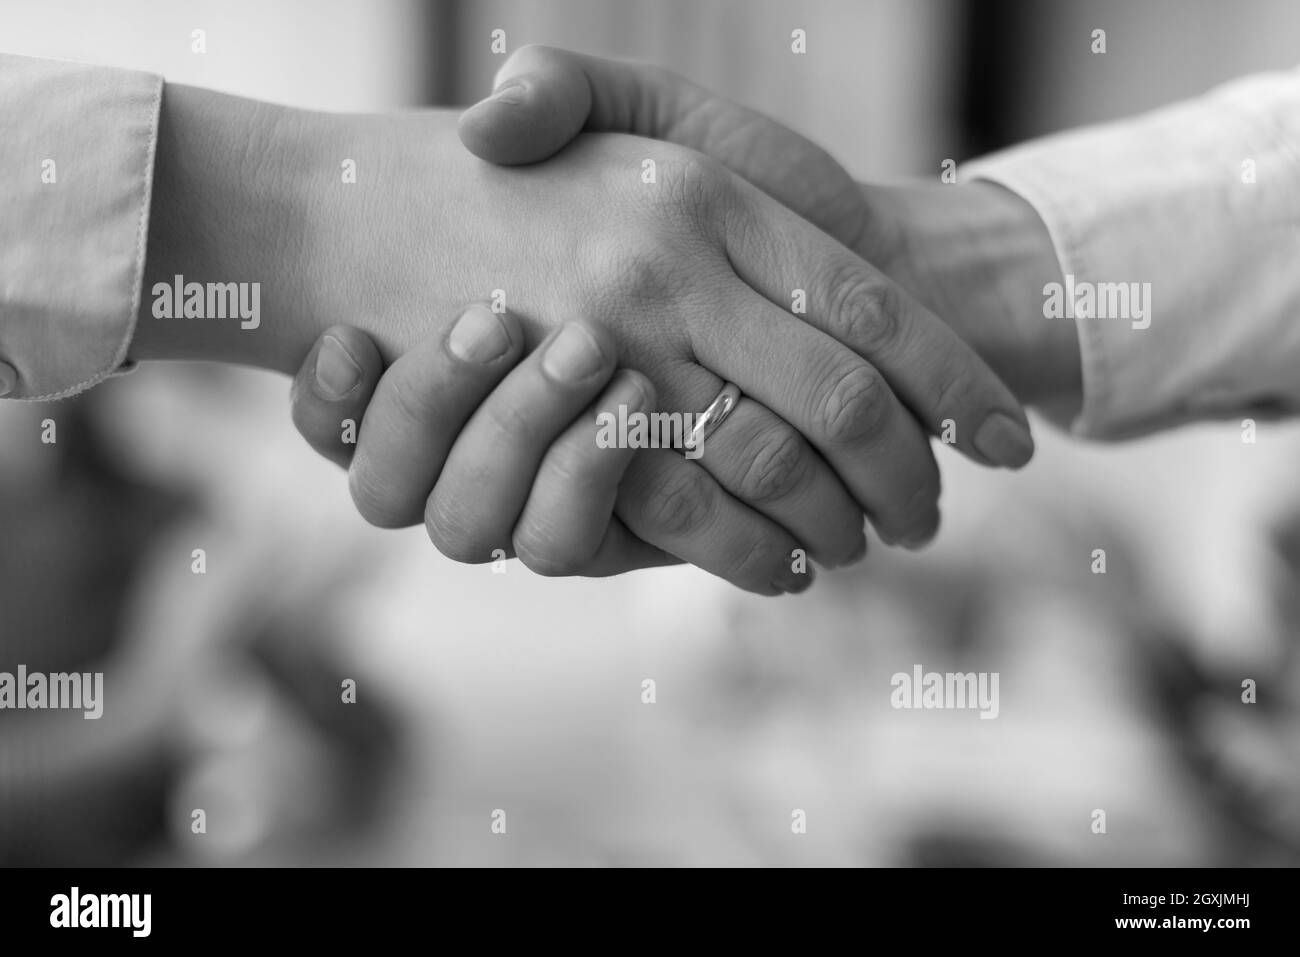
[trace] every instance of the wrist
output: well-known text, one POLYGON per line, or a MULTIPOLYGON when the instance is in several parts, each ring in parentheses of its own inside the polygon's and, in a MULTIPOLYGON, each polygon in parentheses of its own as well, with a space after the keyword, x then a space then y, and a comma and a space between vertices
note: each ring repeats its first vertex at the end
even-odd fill
POLYGON ((940 316, 979 353, 1025 403, 1067 410, 1081 403, 1082 381, 1077 330, 1072 322, 1043 317, 1043 287, 1048 283, 1061 281, 1060 267, 1048 231, 1033 207, 1012 192, 992 183, 979 182, 957 185, 917 184, 861 187, 873 222, 857 252, 880 266, 940 316))
POLYGON ((185 86, 169 85, 164 92, 155 160, 144 283, 131 354, 134 359, 197 359, 250 365, 292 372, 324 325, 309 311, 295 263, 309 229, 312 207, 304 185, 319 181, 319 154, 312 148, 324 116, 185 86))

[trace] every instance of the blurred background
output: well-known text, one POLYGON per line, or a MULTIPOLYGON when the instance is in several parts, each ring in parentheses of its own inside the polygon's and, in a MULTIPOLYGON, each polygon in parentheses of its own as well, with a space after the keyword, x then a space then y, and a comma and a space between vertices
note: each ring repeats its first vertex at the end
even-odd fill
MULTIPOLYGON (((1243 444, 1239 424, 1208 425, 1118 447, 1081 444, 1037 421, 1038 458, 1022 475, 985 472, 944 453, 945 531, 921 556, 879 550, 797 598, 755 600, 693 569, 658 570, 606 581, 541 580, 519 565, 463 567, 442 560, 420 530, 371 530, 352 512, 343 474, 313 456, 289 424, 286 380, 260 372, 175 365, 144 368, 68 403, 0 407, 0 671, 105 671, 105 716, 85 722, 77 712, 0 712, 0 861, 8 864, 267 863, 442 865, 1294 864, 1300 852, 1300 490, 1300 425, 1262 426, 1256 444, 1243 444), (890 676, 923 669, 1000 673, 1001 715, 891 709, 890 676), (1245 678, 1259 682, 1258 704, 1240 702, 1245 678), (53 417, 59 440, 42 445, 40 420, 53 417), (807 812, 807 834, 791 834, 792 810, 807 812), (1107 551, 1106 575, 1091 572, 1097 548, 1107 551), (656 703, 642 703, 643 680, 655 680, 656 703), (506 834, 492 833, 494 811, 506 811, 506 834), (344 680, 356 681, 356 703, 341 701, 344 680), (206 574, 191 571, 197 548, 206 551, 206 574)), ((1241 74, 1300 64, 1300 7, 1285 0, 1036 3, 977 0, 382 0, 8 0, 0 9, 0 46, 8 52, 151 69, 174 81, 329 111, 464 105, 487 92, 496 66, 491 31, 504 29, 508 51, 533 41, 662 63, 821 142, 859 178, 936 177, 942 164, 1044 132, 1136 113, 1241 74), (792 29, 807 30, 808 55, 789 54, 792 29), (206 54, 191 53, 192 30, 206 30, 206 54), (1106 54, 1090 52, 1095 28, 1107 33, 1106 54)))

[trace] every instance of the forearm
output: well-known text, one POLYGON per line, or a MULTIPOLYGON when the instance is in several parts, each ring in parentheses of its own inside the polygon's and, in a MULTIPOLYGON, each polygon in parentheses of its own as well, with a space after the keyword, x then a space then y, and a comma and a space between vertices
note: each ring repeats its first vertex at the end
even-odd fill
POLYGON ((313 114, 180 85, 165 88, 157 147, 144 281, 131 355, 137 359, 198 359, 246 364, 288 371, 296 366, 318 330, 302 307, 300 290, 295 289, 292 261, 308 225, 304 185, 317 177, 307 127, 313 114), (257 284, 256 318, 184 315, 184 302, 174 301, 177 276, 182 284, 257 284))
POLYGON ((862 184, 861 189, 874 224, 889 223, 889 227, 869 230, 859 251, 924 302, 975 348, 1025 403, 1064 409, 1079 406, 1082 387, 1078 335, 1073 321, 1044 318, 1044 285, 1061 280, 1060 269, 1048 232, 1034 209, 1014 194, 990 183, 943 185, 918 183, 886 186, 862 184))
MULTIPOLYGON (((410 306, 409 299, 398 301, 388 270, 403 255, 393 247, 393 224, 372 197, 376 190, 401 188, 404 181, 390 173, 411 160, 409 138, 398 135, 402 115, 345 115, 312 112, 171 84, 164 93, 151 206, 145 276, 131 356, 137 359, 192 359, 236 363, 292 372, 321 330, 336 322, 351 322, 372 332, 390 358, 398 345, 393 315, 410 306), (235 283, 247 294, 256 283, 258 316, 197 317, 185 315, 186 290, 235 283), (348 160, 363 170, 357 178, 343 175, 348 160)), ((429 136, 421 164, 437 166, 441 160, 434 133, 440 116, 425 114, 429 136)), ((438 222, 425 222, 422 230, 439 230, 438 222)), ((403 245, 419 244, 412 236, 403 245)))

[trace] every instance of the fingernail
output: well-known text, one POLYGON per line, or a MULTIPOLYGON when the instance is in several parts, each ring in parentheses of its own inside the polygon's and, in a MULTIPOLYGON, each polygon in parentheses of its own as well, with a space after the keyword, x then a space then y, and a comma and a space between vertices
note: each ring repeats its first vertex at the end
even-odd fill
POLYGON ((326 335, 323 340, 316 359, 315 374, 317 392, 325 399, 335 401, 342 399, 360 383, 362 376, 362 369, 339 339, 331 335, 326 335))
POLYGON ((9 395, 14 389, 17 383, 17 372, 13 367, 6 363, 0 361, 0 397, 9 395))
POLYGON ((590 332, 579 324, 572 323, 565 326, 560 333, 549 345, 543 358, 543 368, 549 376, 560 381, 579 381, 599 371, 605 358, 590 332))
POLYGON ((497 88, 489 98, 491 102, 508 105, 515 105, 524 101, 525 86, 520 80, 510 80, 497 88))
POLYGON ((453 328, 448 338, 448 347, 456 357, 466 362, 485 364, 505 354, 510 346, 510 339, 502 323, 496 314, 483 307, 474 307, 465 311, 453 328))
POLYGON ((981 426, 974 437, 974 444, 977 451, 993 464, 1009 468, 1020 468, 1031 459, 1034 451, 1034 442, 1027 428, 1004 413, 997 412, 990 415, 981 426))

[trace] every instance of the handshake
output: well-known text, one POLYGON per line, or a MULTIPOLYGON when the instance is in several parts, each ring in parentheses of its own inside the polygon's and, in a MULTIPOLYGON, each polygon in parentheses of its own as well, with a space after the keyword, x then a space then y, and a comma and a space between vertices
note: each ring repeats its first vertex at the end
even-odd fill
POLYGON ((938 531, 940 483, 931 438, 986 466, 1021 468, 1035 448, 1021 403, 1078 401, 1080 368, 1073 325, 1042 320, 1040 289, 1061 275, 1046 228, 1024 200, 992 183, 862 186, 823 151, 789 129, 659 69, 526 46, 502 67, 495 92, 458 118, 444 112, 339 117, 259 104, 169 85, 163 107, 145 281, 261 276, 261 328, 159 319, 142 304, 132 353, 139 358, 183 358, 201 338, 203 356, 292 370, 306 350, 292 389, 294 423, 315 449, 348 469, 353 500, 368 522, 389 528, 424 523, 438 550, 461 562, 517 557, 538 574, 598 576, 686 561, 761 595, 803 591, 813 581, 812 567, 851 564, 866 552, 865 521, 885 543, 919 548, 938 531))

